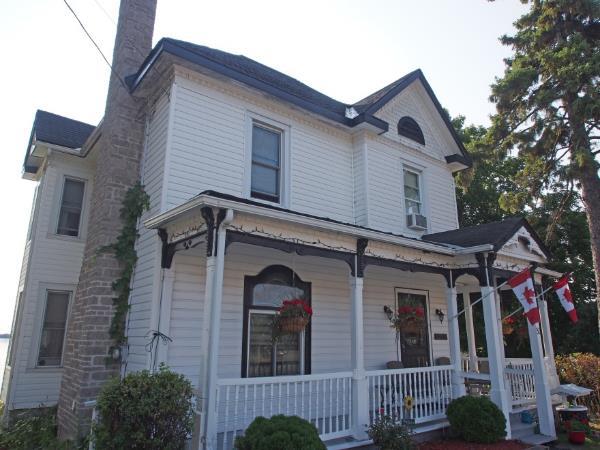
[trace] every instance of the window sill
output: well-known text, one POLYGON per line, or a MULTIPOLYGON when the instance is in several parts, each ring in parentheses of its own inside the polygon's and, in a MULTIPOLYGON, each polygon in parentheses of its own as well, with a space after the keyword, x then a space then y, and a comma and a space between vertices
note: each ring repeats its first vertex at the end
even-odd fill
POLYGON ((63 366, 35 366, 33 367, 27 368, 25 372, 28 373, 44 372, 47 373, 62 373, 63 371, 63 366))
POLYGON ((72 236, 64 235, 53 233, 48 233, 47 236, 48 239, 52 239, 61 240, 69 242, 80 243, 84 243, 84 238, 81 236, 72 236))

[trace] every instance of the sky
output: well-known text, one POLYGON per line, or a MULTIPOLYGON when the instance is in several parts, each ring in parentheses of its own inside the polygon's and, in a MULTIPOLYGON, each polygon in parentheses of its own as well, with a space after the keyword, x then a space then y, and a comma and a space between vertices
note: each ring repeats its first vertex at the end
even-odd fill
MULTIPOLYGON (((363 0, 241 1, 159 0, 153 43, 166 36, 181 39, 249 57, 283 72, 340 101, 353 103, 417 68, 421 68, 441 103, 452 115, 465 114, 468 123, 487 124, 494 107, 488 100, 491 82, 504 71, 503 58, 510 55, 510 50, 498 43, 498 36, 513 33, 512 23, 527 10, 518 0, 487 1, 483 0, 363 0)), ((21 179, 23 158, 36 109, 41 109, 93 124, 102 118, 110 69, 88 39, 62 0, 1 0, 0 5, 0 40, 3 44, 3 59, 0 81, 4 89, 0 114, 0 128, 4 142, 0 162, 0 186, 7 215, 0 223, 4 257, 0 263, 0 283, 4 288, 0 298, 0 333, 10 332, 19 274, 35 183, 21 179)), ((105 55, 111 60, 119 0, 67 0, 105 55)))

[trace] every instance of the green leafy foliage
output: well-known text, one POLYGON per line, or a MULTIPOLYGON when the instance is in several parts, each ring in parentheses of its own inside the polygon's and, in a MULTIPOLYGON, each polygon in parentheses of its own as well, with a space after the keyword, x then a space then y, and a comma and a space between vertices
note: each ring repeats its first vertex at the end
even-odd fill
POLYGON ((93 439, 97 449, 115 449, 176 450, 184 448, 186 441, 192 430, 193 423, 192 396, 193 392, 191 384, 184 376, 173 372, 161 365, 157 373, 145 371, 128 374, 121 380, 117 378, 107 383, 98 397, 97 406, 99 420, 93 427, 93 439))
MULTIPOLYGON (((496 105, 497 112, 492 118, 492 125, 488 134, 489 144, 500 158, 517 154, 521 165, 512 179, 521 189, 504 193, 500 199, 503 209, 513 214, 536 206, 549 190, 558 196, 557 208, 551 216, 557 221, 574 194, 582 205, 587 221, 596 285, 600 284, 600 164, 599 154, 600 124, 600 2, 593 0, 531 0, 529 11, 515 22, 516 35, 501 37, 501 42, 512 49, 513 55, 505 60, 505 74, 494 82, 491 99, 496 105)), ((596 308, 600 308, 600 301, 596 301, 596 308)))
POLYGON ((562 383, 571 383, 591 389, 592 391, 591 395, 579 398, 577 403, 587 406, 593 415, 600 416, 600 357, 589 353, 575 353, 570 355, 558 356, 555 357, 557 372, 562 383))
POLYGON ((410 450, 416 448, 412 440, 412 432, 408 427, 394 421, 390 416, 385 415, 380 417, 372 424, 368 428, 367 433, 372 440, 374 444, 382 450, 410 450))
POLYGON ((14 450, 73 450, 77 447, 70 441, 59 441, 57 437, 56 414, 56 408, 41 408, 38 414, 16 420, 10 427, 0 429, 0 448, 4 448, 14 450))
MULTIPOLYGON (((552 291, 546 294, 555 352, 565 354, 576 352, 600 352, 595 296, 596 290, 589 228, 579 192, 560 180, 556 179, 533 201, 521 206, 517 213, 527 218, 550 251, 552 258, 548 266, 558 272, 573 272, 571 289, 579 317, 579 322, 573 326, 552 291)), ((527 190, 516 181, 515 174, 525 165, 520 155, 501 155, 494 151, 489 139, 488 130, 484 127, 465 124, 464 117, 459 116, 451 120, 474 160, 473 168, 456 175, 458 209, 461 226, 476 225, 504 219, 514 212, 509 202, 503 201, 509 196, 528 197, 527 190)), ((507 357, 530 357, 528 337, 514 332, 505 338, 507 357)), ((481 308, 475 307, 473 312, 478 356, 486 356, 483 316, 481 308)), ((519 307, 511 292, 502 292, 502 302, 505 315, 519 307)), ((466 350, 465 324, 461 324, 461 347, 466 350)), ((458 320, 464 322, 462 315, 458 320)))
POLYGON ((114 243, 100 249, 101 252, 112 252, 119 263, 121 268, 121 275, 113 282, 112 287, 117 295, 113 300, 115 308, 110 328, 110 334, 117 344, 123 344, 125 340, 125 319, 128 309, 128 302, 130 291, 131 280, 137 259, 137 254, 135 250, 135 242, 139 235, 137 231, 138 221, 144 211, 149 208, 149 198, 141 184, 139 182, 127 191, 124 197, 120 214, 123 224, 121 232, 114 243))
POLYGON ((499 441, 506 436, 506 419, 498 407, 490 400, 486 397, 481 397, 463 396, 452 401, 449 405, 447 411, 447 416, 452 430, 467 442, 492 443, 499 441))
POLYGON ((297 416, 274 415, 269 419, 262 417, 257 417, 250 425, 245 432, 245 435, 236 438, 234 447, 238 450, 325 450, 325 446, 320 439, 317 430, 311 423, 297 416))

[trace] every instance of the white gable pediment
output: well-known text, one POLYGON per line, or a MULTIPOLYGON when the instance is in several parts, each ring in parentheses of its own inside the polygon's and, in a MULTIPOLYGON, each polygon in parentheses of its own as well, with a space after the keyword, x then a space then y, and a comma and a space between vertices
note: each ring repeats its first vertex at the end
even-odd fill
POLYGON ((502 247, 499 251, 500 254, 529 261, 544 262, 548 259, 544 256, 544 251, 533 237, 526 227, 522 226, 502 247))
POLYGON ((389 131, 383 135, 390 139, 423 152, 436 159, 445 161, 445 157, 454 154, 460 154, 461 150, 452 135, 420 80, 417 79, 409 86, 403 90, 379 109, 374 115, 389 123, 389 131), (425 146, 398 134, 397 126, 400 119, 405 116, 412 117, 419 125, 424 135, 425 146))

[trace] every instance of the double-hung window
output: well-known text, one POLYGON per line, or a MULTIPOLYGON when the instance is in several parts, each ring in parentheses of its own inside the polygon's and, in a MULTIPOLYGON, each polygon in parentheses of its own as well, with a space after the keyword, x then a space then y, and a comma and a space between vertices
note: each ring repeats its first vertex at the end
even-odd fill
POLYGON ((275 336, 274 320, 278 309, 284 300, 300 298, 310 304, 310 283, 303 282, 291 269, 283 266, 271 266, 264 269, 258 276, 245 276, 244 313, 244 333, 242 353, 242 377, 256 377, 294 375, 310 373, 310 325, 302 332, 275 336))
POLYGON ((416 214, 423 215, 421 187, 421 174, 415 171, 406 169, 404 171, 404 190, 406 214, 416 214))
POLYGON ((282 131, 265 125, 254 122, 252 126, 252 147, 250 195, 254 198, 275 203, 281 203, 282 143, 282 131))
POLYGON ((63 349, 69 305, 71 295, 71 291, 58 291, 48 290, 46 293, 46 304, 41 333, 37 365, 40 366, 60 366, 62 362, 63 349))
POLYGON ((64 182, 59 215, 57 229, 57 234, 61 235, 78 237, 79 235, 83 203, 85 183, 83 181, 70 178, 66 178, 64 182))

